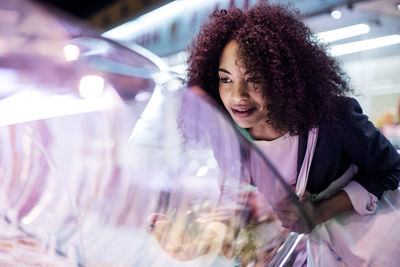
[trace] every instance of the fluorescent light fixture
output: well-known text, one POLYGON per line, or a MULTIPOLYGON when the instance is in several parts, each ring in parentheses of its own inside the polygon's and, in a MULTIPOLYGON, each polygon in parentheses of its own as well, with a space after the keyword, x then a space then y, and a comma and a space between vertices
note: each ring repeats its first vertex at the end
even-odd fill
POLYGON ((131 39, 136 36, 145 31, 147 31, 154 26, 163 25, 165 21, 172 17, 177 17, 189 10, 193 10, 197 6, 201 5, 203 6, 211 4, 217 1, 191 0, 175 0, 159 8, 149 12, 141 16, 134 20, 121 25, 102 34, 102 35, 107 38, 119 40, 124 40, 131 39))
POLYGON ((333 10, 330 14, 333 19, 339 19, 343 16, 342 15, 341 11, 337 10, 333 10))
POLYGON ((147 13, 134 20, 121 25, 102 34, 104 37, 114 39, 126 39, 130 35, 134 34, 135 35, 149 28, 149 26, 157 24, 162 24, 162 21, 168 18, 173 16, 176 12, 181 12, 182 4, 181 6, 181 1, 173 1, 153 11, 147 13))
POLYGON ((333 46, 331 49, 331 54, 334 56, 339 56, 352 53, 383 47, 400 43, 400 34, 395 34, 397 35, 391 35, 377 38, 360 41, 354 42, 338 45, 333 46))
POLYGON ((47 95, 37 91, 32 89, 24 90, 4 99, 0 100, 0 113, 8 115, 0 117, 0 126, 8 125, 38 120, 60 117, 91 112, 110 108, 119 102, 119 98, 115 94, 113 90, 107 90, 102 97, 91 99, 81 99, 77 98, 73 95, 47 95))
POLYGON ((360 35, 367 33, 370 31, 370 27, 366 24, 357 24, 355 25, 354 25, 329 31, 318 33, 318 37, 323 41, 328 43, 343 39, 360 35))

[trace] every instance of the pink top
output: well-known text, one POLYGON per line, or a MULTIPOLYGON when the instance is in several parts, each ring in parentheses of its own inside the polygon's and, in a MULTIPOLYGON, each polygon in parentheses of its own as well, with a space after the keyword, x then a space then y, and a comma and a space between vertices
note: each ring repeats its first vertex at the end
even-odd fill
MULTIPOLYGON (((298 147, 298 136, 292 136, 288 133, 272 141, 256 140, 253 141, 274 165, 279 173, 281 174, 283 179, 290 185, 296 185, 297 179, 297 169, 298 147)), ((375 212, 378 201, 377 197, 369 192, 356 181, 351 181, 342 189, 346 192, 350 199, 354 208, 359 214, 364 215, 370 214, 375 212)))
POLYGON ((253 141, 258 148, 262 151, 273 164, 286 182, 290 185, 295 185, 297 178, 297 169, 298 147, 298 136, 292 136, 288 133, 276 139, 271 141, 259 141, 257 140, 253 141))

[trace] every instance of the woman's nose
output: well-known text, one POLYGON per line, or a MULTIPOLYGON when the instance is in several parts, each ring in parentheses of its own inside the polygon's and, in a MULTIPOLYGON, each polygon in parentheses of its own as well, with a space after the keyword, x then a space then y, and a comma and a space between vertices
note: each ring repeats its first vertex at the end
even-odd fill
POLYGON ((233 89, 232 96, 233 100, 237 101, 237 102, 241 101, 241 100, 249 97, 247 85, 245 83, 241 82, 236 84, 235 84, 233 89))

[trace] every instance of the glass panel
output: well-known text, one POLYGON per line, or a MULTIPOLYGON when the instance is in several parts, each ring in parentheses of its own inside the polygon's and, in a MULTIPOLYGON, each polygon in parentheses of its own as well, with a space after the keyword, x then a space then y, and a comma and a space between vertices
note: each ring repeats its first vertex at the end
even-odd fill
POLYGON ((311 226, 311 222, 299 204, 295 195, 263 154, 250 143, 198 88, 182 88, 182 82, 167 73, 154 56, 139 51, 133 51, 113 42, 85 33, 84 28, 65 21, 37 7, 21 1, 1 3, 0 8, 15 15, 17 19, 0 20, 7 27, 0 27, 0 55, 0 79, 4 81, 0 97, 0 184, 0 263, 38 265, 44 264, 92 266, 110 264, 141 266, 233 266, 254 264, 276 266, 303 264, 305 257, 305 237, 283 229, 272 207, 285 199, 304 216, 303 220, 311 226), (36 27, 37 23, 50 25, 45 34, 36 27))

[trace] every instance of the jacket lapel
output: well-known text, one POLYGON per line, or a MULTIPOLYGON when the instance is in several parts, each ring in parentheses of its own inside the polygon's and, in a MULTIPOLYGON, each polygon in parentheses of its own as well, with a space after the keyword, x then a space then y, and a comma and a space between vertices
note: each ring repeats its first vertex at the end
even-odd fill
POLYGON ((297 170, 297 178, 298 176, 300 171, 305 155, 307 147, 308 133, 309 132, 301 132, 300 134, 299 132, 298 150, 297 170))

